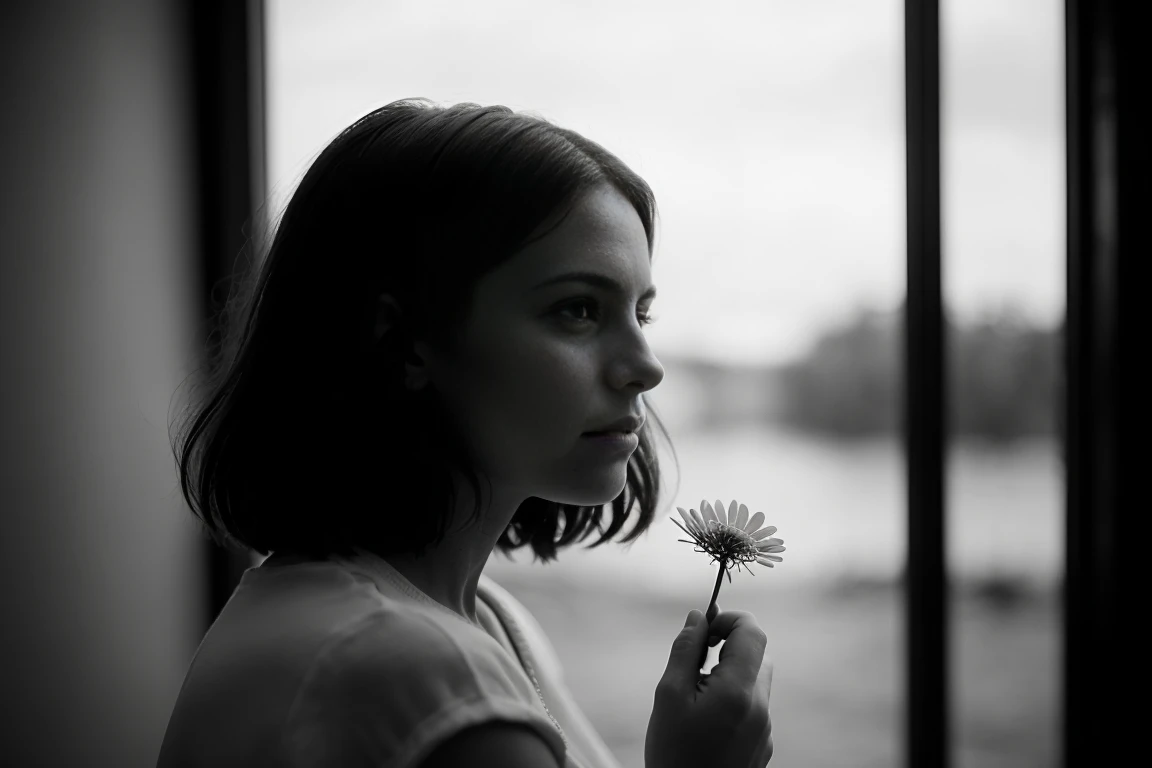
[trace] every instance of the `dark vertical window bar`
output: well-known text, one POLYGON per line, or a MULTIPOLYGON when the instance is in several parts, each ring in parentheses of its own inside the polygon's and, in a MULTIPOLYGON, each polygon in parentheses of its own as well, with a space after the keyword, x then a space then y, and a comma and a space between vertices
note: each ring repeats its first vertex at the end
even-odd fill
MULTIPOLYGON (((202 338, 219 345, 219 330, 213 323, 231 291, 236 271, 246 266, 240 259, 256 256, 244 248, 249 235, 260 234, 263 225, 253 218, 264 195, 263 7, 262 1, 196 0, 187 4, 193 67, 198 187, 198 246, 202 303, 202 338)), ((204 543, 204 558, 208 587, 206 614, 208 626, 217 617, 246 568, 251 567, 250 553, 223 549, 207 538, 204 543)))
POLYGON ((904 322, 905 354, 903 419, 907 457, 908 551, 905 573, 906 617, 906 765, 910 768, 945 768, 949 764, 947 664, 947 600, 944 529, 944 346, 941 277, 939 0, 905 0, 906 197, 907 213, 907 293, 904 322))
POLYGON ((1067 244, 1067 319, 1065 329, 1064 455, 1067 481, 1063 732, 1064 766, 1122 765, 1145 751, 1146 710, 1134 670, 1146 667, 1147 633, 1138 627, 1148 604, 1146 580, 1136 567, 1136 547, 1146 541, 1136 530, 1136 519, 1148 511, 1147 468, 1137 466, 1137 456, 1148 456, 1148 316, 1148 279, 1138 279, 1136 265, 1152 255, 1148 223, 1152 202, 1148 145, 1152 132, 1147 106, 1150 57, 1148 4, 1118 0, 1067 0, 1065 7, 1066 55, 1067 244))

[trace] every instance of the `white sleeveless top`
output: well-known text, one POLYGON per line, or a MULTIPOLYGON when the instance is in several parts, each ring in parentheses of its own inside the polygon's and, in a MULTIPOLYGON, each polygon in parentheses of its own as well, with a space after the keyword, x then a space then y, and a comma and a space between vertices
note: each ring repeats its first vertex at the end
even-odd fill
POLYGON ((564 768, 620 768, 563 683, 563 670, 548 639, 526 608, 485 574, 480 577, 477 595, 478 626, 420 591, 385 560, 361 549, 353 558, 249 568, 194 655, 170 718, 157 768, 249 768, 254 765, 282 768, 315 768, 338 765, 350 768, 414 768, 437 746, 465 727, 492 720, 522 723, 541 735, 564 768))

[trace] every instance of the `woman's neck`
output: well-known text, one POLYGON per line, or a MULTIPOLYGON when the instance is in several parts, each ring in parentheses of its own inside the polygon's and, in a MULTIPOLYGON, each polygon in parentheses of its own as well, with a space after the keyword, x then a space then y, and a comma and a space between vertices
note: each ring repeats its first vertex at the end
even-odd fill
MULTIPOLYGON (((442 545, 433 550, 427 550, 421 558, 410 555, 388 555, 383 558, 419 590, 434 600, 464 617, 472 623, 479 623, 476 608, 476 596, 479 578, 491 553, 491 549, 480 550, 474 546, 468 547, 442 545)), ((468 544, 476 545, 474 540, 468 544)))

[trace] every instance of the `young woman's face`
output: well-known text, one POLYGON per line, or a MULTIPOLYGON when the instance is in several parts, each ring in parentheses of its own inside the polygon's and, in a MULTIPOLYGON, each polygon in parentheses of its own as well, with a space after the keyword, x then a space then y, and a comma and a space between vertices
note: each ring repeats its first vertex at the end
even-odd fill
POLYGON ((427 362, 429 379, 447 402, 478 453, 480 468, 502 493, 585 506, 608 503, 624 491, 628 461, 636 446, 636 437, 620 447, 584 435, 628 415, 647 419, 640 396, 659 384, 665 372, 649 346, 642 322, 651 305, 651 273, 646 236, 638 214, 621 194, 606 184, 587 195, 557 228, 484 277, 477 285, 471 317, 464 328, 458 353, 446 360, 417 345, 427 362), (572 271, 601 275, 619 286, 618 291, 575 281, 545 283, 572 271))

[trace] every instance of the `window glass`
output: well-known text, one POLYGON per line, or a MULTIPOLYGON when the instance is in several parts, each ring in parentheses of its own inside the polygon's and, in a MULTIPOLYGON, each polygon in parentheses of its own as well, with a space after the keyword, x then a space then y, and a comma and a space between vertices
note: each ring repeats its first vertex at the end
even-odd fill
POLYGON ((1060 586, 1063 576, 1063 476, 1058 421, 1065 291, 1063 3, 1053 0, 953 0, 941 6, 943 248, 950 413, 953 438, 948 450, 947 533, 952 596, 951 653, 953 764, 961 768, 1056 765, 1060 695, 1060 586))

